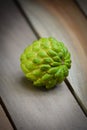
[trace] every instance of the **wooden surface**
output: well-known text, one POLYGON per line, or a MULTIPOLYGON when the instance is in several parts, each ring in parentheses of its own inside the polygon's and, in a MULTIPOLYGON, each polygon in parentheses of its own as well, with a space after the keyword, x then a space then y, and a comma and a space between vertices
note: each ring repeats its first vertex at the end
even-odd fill
POLYGON ((36 1, 32 0, 18 0, 24 11, 26 15, 29 19, 31 23, 34 27, 40 37, 45 37, 52 36, 65 43, 71 53, 72 59, 72 65, 68 79, 68 80, 71 85, 71 89, 73 89, 73 93, 74 93, 78 101, 84 110, 87 115, 87 68, 87 44, 86 46, 87 40, 87 20, 83 14, 81 12, 76 4, 71 0, 63 0, 59 1, 55 0, 54 1, 46 0, 40 0, 36 1))
POLYGON ((34 40, 36 40, 36 37, 29 25, 19 11, 19 10, 16 6, 12 0, 8 0, 8 2, 4 0, 1 0, 0 3, 0 56, 0 95, 4 103, 17 130, 87 130, 87 119, 83 112, 79 106, 69 90, 64 82, 60 85, 59 85, 54 89, 49 91, 45 91, 39 90, 33 87, 32 83, 29 82, 24 76, 20 68, 20 63, 19 58, 21 53, 23 52, 24 48, 34 40))
POLYGON ((1 105, 0 106, 0 130, 13 130, 13 129, 7 117, 6 116, 6 115, 1 105))

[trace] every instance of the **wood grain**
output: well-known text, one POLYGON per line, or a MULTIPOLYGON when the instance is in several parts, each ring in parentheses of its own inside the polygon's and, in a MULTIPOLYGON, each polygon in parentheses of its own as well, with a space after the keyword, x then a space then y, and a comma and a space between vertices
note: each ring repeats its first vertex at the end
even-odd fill
POLYGON ((15 5, 12 0, 7 0, 9 1, 2 0, 0 4, 0 57, 0 95, 15 125, 18 130, 65 130, 63 129, 70 130, 87 130, 87 120, 85 116, 75 100, 64 82, 60 85, 59 85, 54 89, 49 91, 45 91, 39 90, 33 87, 32 83, 29 82, 24 76, 20 68, 20 63, 19 59, 20 55, 26 46, 32 42, 32 41, 37 39, 29 26, 15 5))
POLYGON ((7 117, 6 116, 6 115, 1 105, 0 106, 0 130, 13 130, 13 129, 7 117))
POLYGON ((25 13, 35 28, 40 37, 45 37, 52 36, 58 39, 59 40, 64 42, 71 53, 72 61, 72 65, 68 79, 72 87, 74 93, 77 99, 81 105, 87 115, 87 68, 86 70, 87 62, 87 44, 86 46, 87 40, 87 21, 84 16, 72 0, 63 0, 59 1, 55 0, 54 1, 46 0, 30 1, 32 0, 18 0, 23 9, 24 9, 25 13))

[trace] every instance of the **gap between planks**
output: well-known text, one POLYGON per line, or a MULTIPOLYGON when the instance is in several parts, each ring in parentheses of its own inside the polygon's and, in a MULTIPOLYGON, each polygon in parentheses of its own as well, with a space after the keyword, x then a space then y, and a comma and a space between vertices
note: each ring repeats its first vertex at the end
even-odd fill
POLYGON ((10 114, 7 109, 1 97, 0 98, 0 103, 8 119, 11 124, 11 125, 14 130, 18 130, 17 129, 10 115, 10 114))
POLYGON ((40 37, 40 36, 36 29, 34 27, 29 19, 22 8, 20 4, 17 0, 13 0, 15 4, 18 8, 20 12, 25 19, 27 23, 32 30, 38 40, 40 37))

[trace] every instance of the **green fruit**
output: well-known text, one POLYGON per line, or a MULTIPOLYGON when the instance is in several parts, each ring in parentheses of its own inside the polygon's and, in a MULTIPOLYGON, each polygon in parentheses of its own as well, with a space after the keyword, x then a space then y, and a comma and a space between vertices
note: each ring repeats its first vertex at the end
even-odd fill
POLYGON ((70 54, 68 50, 63 43, 56 40, 55 38, 50 37, 48 38, 40 38, 39 40, 35 41, 30 45, 26 48, 25 49, 23 53, 20 58, 21 66, 22 69, 25 75, 29 80, 33 81, 34 85, 40 87, 47 87, 45 88, 49 89, 53 87, 58 83, 60 83, 68 76, 69 70, 71 66, 71 58, 70 54))

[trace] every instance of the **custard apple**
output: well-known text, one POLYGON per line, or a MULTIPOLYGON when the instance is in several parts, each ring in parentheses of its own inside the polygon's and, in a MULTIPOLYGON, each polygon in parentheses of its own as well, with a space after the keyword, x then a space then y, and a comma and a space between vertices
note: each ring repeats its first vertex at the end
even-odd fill
POLYGON ((22 70, 27 78, 32 81, 35 86, 40 87, 42 87, 41 86, 46 88, 49 89, 53 87, 58 83, 58 84, 60 83, 68 76, 69 70, 71 66, 71 56, 68 50, 63 43, 63 42, 58 41, 54 38, 51 37, 47 38, 40 38, 40 39, 35 41, 30 45, 27 47, 26 47, 24 51, 20 57, 20 63, 22 70))

